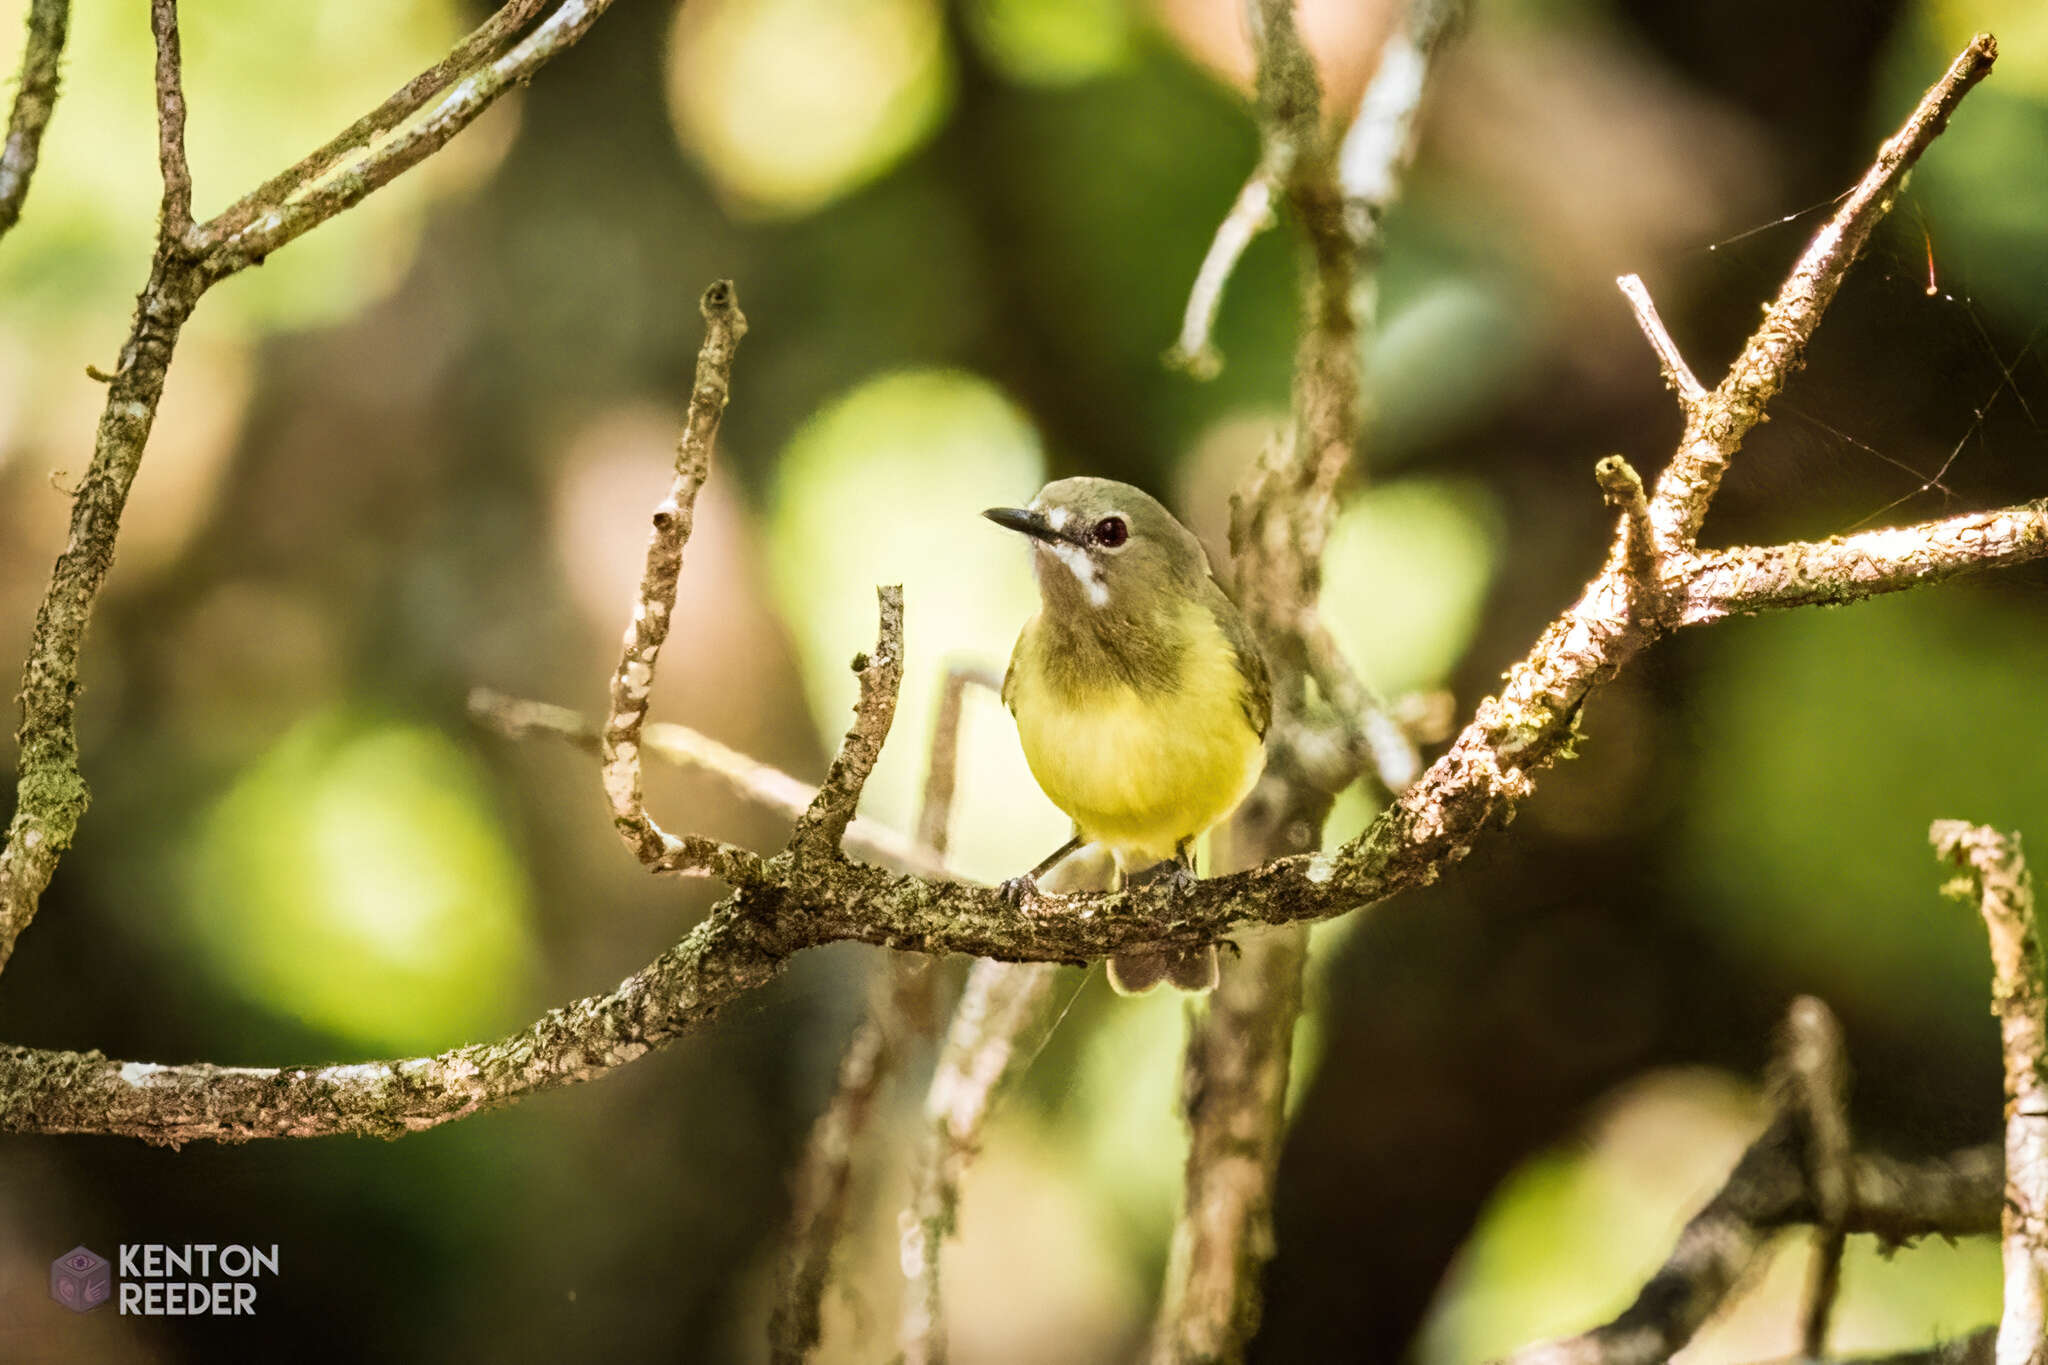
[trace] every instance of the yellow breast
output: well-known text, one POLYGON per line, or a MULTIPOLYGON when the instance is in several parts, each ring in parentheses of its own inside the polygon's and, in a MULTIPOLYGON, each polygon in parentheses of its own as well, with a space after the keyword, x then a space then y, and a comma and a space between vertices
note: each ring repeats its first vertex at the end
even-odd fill
POLYGON ((1035 619, 1018 643, 1010 697, 1027 763, 1047 797, 1073 819, 1082 837, 1107 846, 1126 869, 1138 869, 1171 858, 1179 841, 1199 836, 1230 813, 1254 785, 1263 764, 1263 745, 1242 708, 1244 687, 1232 649, 1206 610, 1189 615, 1192 642, 1177 687, 1144 693, 1119 683, 1075 692, 1058 687, 1046 677, 1034 639, 1035 619))

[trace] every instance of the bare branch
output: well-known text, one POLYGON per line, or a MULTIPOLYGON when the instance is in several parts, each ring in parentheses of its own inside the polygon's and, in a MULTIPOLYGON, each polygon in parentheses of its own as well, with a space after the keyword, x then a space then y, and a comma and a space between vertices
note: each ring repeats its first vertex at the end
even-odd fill
POLYGON ((1000 692, 1002 679, 982 667, 957 665, 949 668, 944 681, 930 748, 917 828, 918 842, 942 859, 949 847, 952 808, 957 779, 959 734, 962 725, 966 688, 976 685, 991 692, 1000 692))
POLYGON ((295 193, 321 178, 349 153, 365 147, 406 120, 447 87, 493 57, 547 5, 550 0, 511 0, 451 49, 447 56, 406 83, 378 106, 314 152, 272 178, 206 223, 207 236, 216 241, 243 230, 258 214, 281 205, 295 193))
MULTIPOLYGON (((1744 1154, 1717 1195, 1685 1226, 1671 1255, 1619 1318, 1581 1335, 1530 1347, 1509 1358, 1509 1365, 1660 1365, 1683 1347, 1768 1251, 1773 1235, 1791 1225, 1816 1224, 1823 1240, 1847 1232, 1873 1234, 1891 1246, 1931 1233, 1951 1237, 1988 1232, 1999 1219, 2001 1162, 1996 1147, 1967 1148, 1939 1161, 1910 1162, 1815 1149, 1847 1138, 1845 1122, 1836 1133, 1842 1071, 1838 1028, 1820 1002, 1806 999, 1794 1003, 1783 1038, 1780 1071, 1787 1079, 1777 1117, 1744 1154), (1812 1176, 1824 1171, 1826 1188, 1817 1188, 1812 1176)), ((1813 1342, 1813 1310, 1818 1304, 1810 1298, 1807 1336, 1813 1342)))
POLYGON ((945 1241, 956 1232, 960 1186, 966 1167, 978 1149, 983 1127, 1017 1060, 1020 1040, 1041 1017, 1057 973, 1051 965, 1013 966, 987 961, 975 963, 954 1013, 926 1101, 925 1118, 930 1130, 913 1204, 903 1219, 901 1260, 910 1288, 906 1296, 899 1344, 904 1365, 943 1365, 946 1355, 940 1264, 945 1241))
POLYGON ((1416 737, 1351 665, 1317 613, 1299 623, 1306 668, 1321 694, 1337 713, 1351 751, 1351 761, 1344 776, 1362 770, 1373 775, 1385 791, 1391 794, 1406 790, 1420 776, 1422 765, 1416 737))
POLYGON ((0 237, 4 237, 19 218, 38 162, 42 136, 53 113, 60 82, 61 60, 68 33, 69 0, 32 0, 28 15, 26 45, 4 143, 0 148, 0 237))
MULTIPOLYGON (((122 513, 150 433, 178 335, 207 288, 281 243, 351 205, 376 186, 434 151, 514 81, 523 80, 582 35, 611 0, 570 0, 521 46, 450 93, 437 110, 409 133, 385 143, 365 161, 382 178, 331 181, 327 198, 267 216, 241 248, 219 248, 194 260, 194 238, 206 238, 205 229, 178 230, 189 214, 189 176, 185 171, 179 65, 169 0, 152 0, 152 22, 159 39, 156 83, 165 189, 163 222, 149 276, 109 385, 90 464, 74 495, 69 538, 55 565, 34 625, 20 693, 19 766, 14 811, 0 855, 0 968, 4 968, 85 812, 90 795, 80 770, 75 722, 79 648, 97 596, 112 563, 122 513)), ((62 25, 43 25, 44 56, 36 59, 37 37, 32 24, 30 61, 54 63, 62 25)), ((18 150, 11 134, 6 157, 18 150)))
POLYGON ((812 1128, 793 1183, 791 1224, 779 1290, 769 1324, 770 1355, 776 1365, 802 1365, 822 1335, 821 1307, 850 1190, 855 1146, 866 1128, 878 1097, 895 1067, 904 1039, 891 1033, 875 1010, 869 1011, 842 1055, 831 1100, 812 1128))
POLYGON ((192 186, 185 148, 186 107, 182 87, 182 71, 176 0, 151 0, 151 23, 156 46, 155 92, 159 132, 159 161, 164 190, 160 215, 160 236, 165 242, 183 245, 192 225, 192 186))
POLYGON ((1703 408, 1709 397, 1663 324, 1652 298, 1640 277, 1632 273, 1619 277, 1617 285, 1631 306, 1638 324, 1656 355, 1666 384, 1678 398, 1684 412, 1689 416, 1703 408))
POLYGON ((798 860, 827 859, 838 856, 840 844, 892 725, 903 671, 903 602, 901 586, 887 586, 877 589, 880 612, 878 639, 873 653, 857 655, 852 664, 859 678, 859 697, 852 726, 848 729, 814 800, 797 823, 788 847, 798 860))
POLYGON ((2048 557, 2048 499, 2013 507, 1833 538, 1824 542, 1742 547, 1702 553, 1689 561, 1677 592, 1679 625, 1707 624, 1727 615, 1856 601, 1991 569, 2021 565, 2048 557))
POLYGON ((1658 482, 1652 508, 1661 546, 1666 550, 1690 550, 1727 463, 1803 359, 1805 348, 1846 274, 1858 258, 1876 224, 1889 209, 1906 174, 1944 127, 1960 100, 1990 71, 1998 49, 1990 34, 1978 34, 1928 92, 1898 132, 1882 146, 1876 160, 1799 259, 1766 315, 1705 406, 1691 413, 1680 449, 1658 482))
POLYGON ((645 812, 642 786, 641 735, 659 653, 668 636, 684 549, 693 528, 695 499, 709 473, 711 450, 730 390, 730 373, 736 348, 748 329, 730 281, 717 281, 705 290, 699 306, 707 325, 686 420, 678 438, 674 479, 668 495, 654 512, 644 571, 624 640, 621 659, 611 681, 609 714, 599 737, 603 784, 620 836, 649 870, 690 875, 709 873, 735 883, 759 879, 763 867, 755 855, 698 835, 674 836, 665 831, 645 812))
POLYGON ((1250 243, 1273 223, 1278 176, 1266 158, 1254 169, 1219 226, 1199 268, 1187 302, 1181 332, 1166 357, 1167 363, 1203 380, 1214 378, 1222 368, 1222 357, 1211 339, 1227 283, 1250 243))
MULTIPOLYGON (((236 225, 232 210, 199 229, 206 247, 205 266, 210 276, 223 276, 259 261, 312 228, 347 209, 437 151, 506 92, 530 79, 540 67, 578 41, 609 7, 613 0, 561 0, 558 9, 509 51, 439 90, 436 102, 407 127, 371 147, 356 161, 323 170, 316 178, 291 184, 282 202, 258 206, 247 225, 236 225)), ((474 34, 455 50, 463 54, 477 38, 474 34)), ((432 84, 439 67, 419 78, 432 84)), ((330 145, 352 140, 353 128, 330 145)), ((392 101, 408 97, 403 90, 392 101)))
POLYGON ((1853 1183, 1851 1140, 1847 1114, 1848 1070, 1840 1024, 1824 1003, 1810 996, 1794 1000, 1787 1018, 1781 1048, 1785 1107, 1803 1123, 1806 1184, 1816 1211, 1816 1227, 1802 1318, 1802 1353, 1816 1360, 1825 1353, 1827 1332, 1838 1290, 1853 1183))
POLYGON ((1987 929, 1993 968, 1992 1002, 2001 1030, 2006 1096, 2003 1217, 2004 1306, 1996 1345, 1996 1365, 2039 1365, 2048 1360, 2048 1073, 2048 974, 2031 879, 2017 835, 1961 821, 1935 821, 1930 836, 1940 859, 1963 870, 1945 889, 1977 904, 1987 929))
MULTIPOLYGON (((817 788, 688 727, 668 722, 648 722, 642 727, 641 751, 670 763, 717 776, 739 797, 795 820, 817 795, 817 788)), ((471 690, 467 706, 473 719, 515 740, 539 733, 557 737, 595 756, 600 754, 600 733, 597 724, 574 710, 543 702, 509 697, 484 687, 471 690)), ((953 875, 930 848, 881 823, 858 816, 846 830, 845 847, 922 877, 944 878, 953 875)))

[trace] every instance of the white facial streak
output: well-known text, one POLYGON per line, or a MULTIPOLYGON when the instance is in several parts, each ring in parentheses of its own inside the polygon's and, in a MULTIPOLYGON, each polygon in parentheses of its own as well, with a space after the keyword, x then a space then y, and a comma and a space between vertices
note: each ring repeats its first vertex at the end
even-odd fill
POLYGON ((1098 566, 1082 547, 1063 541, 1040 542, 1040 547, 1058 559, 1074 576, 1083 589, 1091 606, 1097 609, 1106 607, 1109 600, 1109 593, 1098 566))

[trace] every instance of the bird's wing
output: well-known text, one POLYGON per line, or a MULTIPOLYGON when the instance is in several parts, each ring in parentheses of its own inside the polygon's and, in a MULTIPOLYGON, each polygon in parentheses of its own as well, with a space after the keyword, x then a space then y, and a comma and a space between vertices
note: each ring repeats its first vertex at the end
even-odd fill
POLYGON ((1256 641, 1241 614, 1212 578, 1211 584, 1218 598, 1216 616, 1235 655, 1243 686, 1240 703, 1247 720, 1262 741, 1269 727, 1272 707, 1270 679, 1266 663, 1256 641))

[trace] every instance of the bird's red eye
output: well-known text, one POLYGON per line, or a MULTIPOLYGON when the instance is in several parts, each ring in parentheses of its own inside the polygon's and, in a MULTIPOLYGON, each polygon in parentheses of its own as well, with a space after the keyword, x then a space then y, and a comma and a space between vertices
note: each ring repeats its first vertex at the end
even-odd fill
POLYGON ((1092 536, 1096 543, 1104 547, 1113 549, 1122 546, 1128 538, 1128 526, 1121 517, 1111 516, 1100 520, 1093 529, 1092 536))

